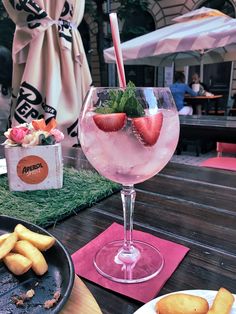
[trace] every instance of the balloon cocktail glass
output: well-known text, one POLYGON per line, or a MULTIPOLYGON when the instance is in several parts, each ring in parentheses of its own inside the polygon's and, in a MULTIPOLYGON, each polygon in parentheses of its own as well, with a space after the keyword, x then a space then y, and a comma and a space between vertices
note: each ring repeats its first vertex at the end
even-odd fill
POLYGON ((124 238, 119 241, 113 241, 107 244, 94 254, 94 264, 98 272, 111 280, 124 283, 137 283, 151 279, 160 272, 164 264, 164 258, 158 249, 147 243, 133 240, 133 217, 136 192, 133 185, 142 182, 156 175, 168 162, 175 151, 179 136, 179 119, 177 110, 169 88, 145 87, 136 87, 130 82, 126 88, 105 87, 91 88, 84 102, 80 118, 80 130, 79 135, 82 148, 85 155, 94 168, 103 176, 115 182, 122 184, 121 197, 123 206, 124 228, 124 238))

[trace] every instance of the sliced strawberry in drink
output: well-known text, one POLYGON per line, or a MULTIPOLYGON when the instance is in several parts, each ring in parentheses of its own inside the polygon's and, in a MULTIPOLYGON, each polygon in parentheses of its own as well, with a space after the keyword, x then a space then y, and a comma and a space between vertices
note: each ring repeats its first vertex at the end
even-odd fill
POLYGON ((161 112, 154 115, 147 116, 143 117, 134 118, 132 119, 132 123, 133 129, 139 140, 146 146, 153 146, 157 141, 159 136, 163 121, 163 115, 161 112))
POLYGON ((93 116, 94 121, 98 128, 103 131, 106 132, 114 132, 119 130, 124 127, 124 126, 126 122, 126 118, 127 118, 125 113, 112 113, 110 114, 97 114, 93 116))

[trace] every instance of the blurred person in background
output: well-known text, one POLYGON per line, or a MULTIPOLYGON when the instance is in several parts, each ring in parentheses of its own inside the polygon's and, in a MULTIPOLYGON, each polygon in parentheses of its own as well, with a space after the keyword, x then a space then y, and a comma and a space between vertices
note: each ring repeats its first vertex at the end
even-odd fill
POLYGON ((194 83, 195 84, 199 84, 199 87, 204 91, 209 91, 209 90, 206 84, 200 81, 200 77, 198 73, 194 73, 192 76, 192 80, 190 84, 189 83, 190 88, 194 89, 193 88, 194 83))
MULTIPOLYGON (((209 91, 209 90, 206 84, 200 81, 200 77, 198 73, 194 73, 192 76, 192 80, 190 84, 189 83, 190 88, 191 88, 201 96, 208 94, 210 94, 209 91)), ((191 101, 194 106, 196 112, 194 112, 198 115, 201 115, 202 113, 202 107, 204 104, 205 100, 201 100, 199 99, 197 100, 193 100, 191 101)))
POLYGON ((10 50, 3 46, 0 46, 0 62, 1 66, 0 71, 0 133, 3 133, 8 127, 8 121, 10 114, 11 97, 12 77, 12 56, 10 50))
POLYGON ((191 115, 193 114, 193 110, 191 106, 186 105, 184 99, 186 93, 192 96, 196 96, 199 94, 198 93, 193 91, 185 82, 185 76, 183 72, 176 72, 174 76, 174 83, 170 85, 170 89, 172 93, 174 99, 179 113, 179 115, 191 115))

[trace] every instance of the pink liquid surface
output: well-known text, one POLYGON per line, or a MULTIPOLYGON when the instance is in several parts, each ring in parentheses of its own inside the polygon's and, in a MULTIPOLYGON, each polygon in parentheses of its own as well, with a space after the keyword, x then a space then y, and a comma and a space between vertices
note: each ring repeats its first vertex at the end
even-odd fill
POLYGON ((94 112, 87 112, 81 122, 80 137, 80 142, 85 155, 94 168, 103 176, 113 181, 126 185, 130 185, 142 182, 158 173, 168 162, 174 153, 179 137, 179 118, 177 113, 163 109, 163 122, 160 135, 155 145, 149 147, 142 144, 134 133, 131 126, 131 121, 129 120, 124 128, 116 132, 104 132, 97 127, 93 119, 94 112))

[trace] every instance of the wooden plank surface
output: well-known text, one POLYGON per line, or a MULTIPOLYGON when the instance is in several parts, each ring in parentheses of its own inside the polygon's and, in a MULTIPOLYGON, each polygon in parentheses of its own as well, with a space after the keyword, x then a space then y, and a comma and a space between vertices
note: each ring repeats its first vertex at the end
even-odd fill
MULTIPOLYGON (((221 285, 235 293, 236 265, 236 194, 235 173, 219 170, 169 163, 165 169, 158 175, 149 180, 136 186, 137 194, 134 215, 134 229, 150 233, 155 236, 181 244, 190 248, 189 252, 177 269, 161 290, 158 295, 186 289, 201 289, 218 290, 221 285)), ((121 199, 118 192, 96 204, 82 211, 77 215, 70 218, 50 229, 53 234, 61 239, 71 254, 92 240, 114 222, 123 223, 121 199)), ((96 299, 103 313, 108 314, 131 314, 141 306, 140 302, 127 298, 93 283, 83 279, 89 289, 96 299)))
MULTIPOLYGON (((169 163, 160 174, 145 182, 136 186, 137 194, 134 215, 134 228, 177 243, 182 244, 191 249, 179 266, 160 291, 158 295, 181 290, 192 289, 202 289, 217 290, 222 286, 235 293, 236 267, 236 178, 235 172, 169 163)), ((70 217, 48 229, 53 234, 65 245, 70 254, 78 250, 106 229, 114 222, 123 223, 121 199, 118 192, 89 208, 84 209, 76 215, 70 217)), ((104 288, 96 284, 84 279, 77 278, 70 301, 63 310, 69 313, 82 313, 80 306, 89 314, 91 309, 93 313, 114 314, 132 314, 143 304, 104 288), (95 307, 89 305, 90 301, 95 307)), ((90 166, 82 157, 80 149, 73 149, 64 152, 64 162, 78 168, 90 166)))

